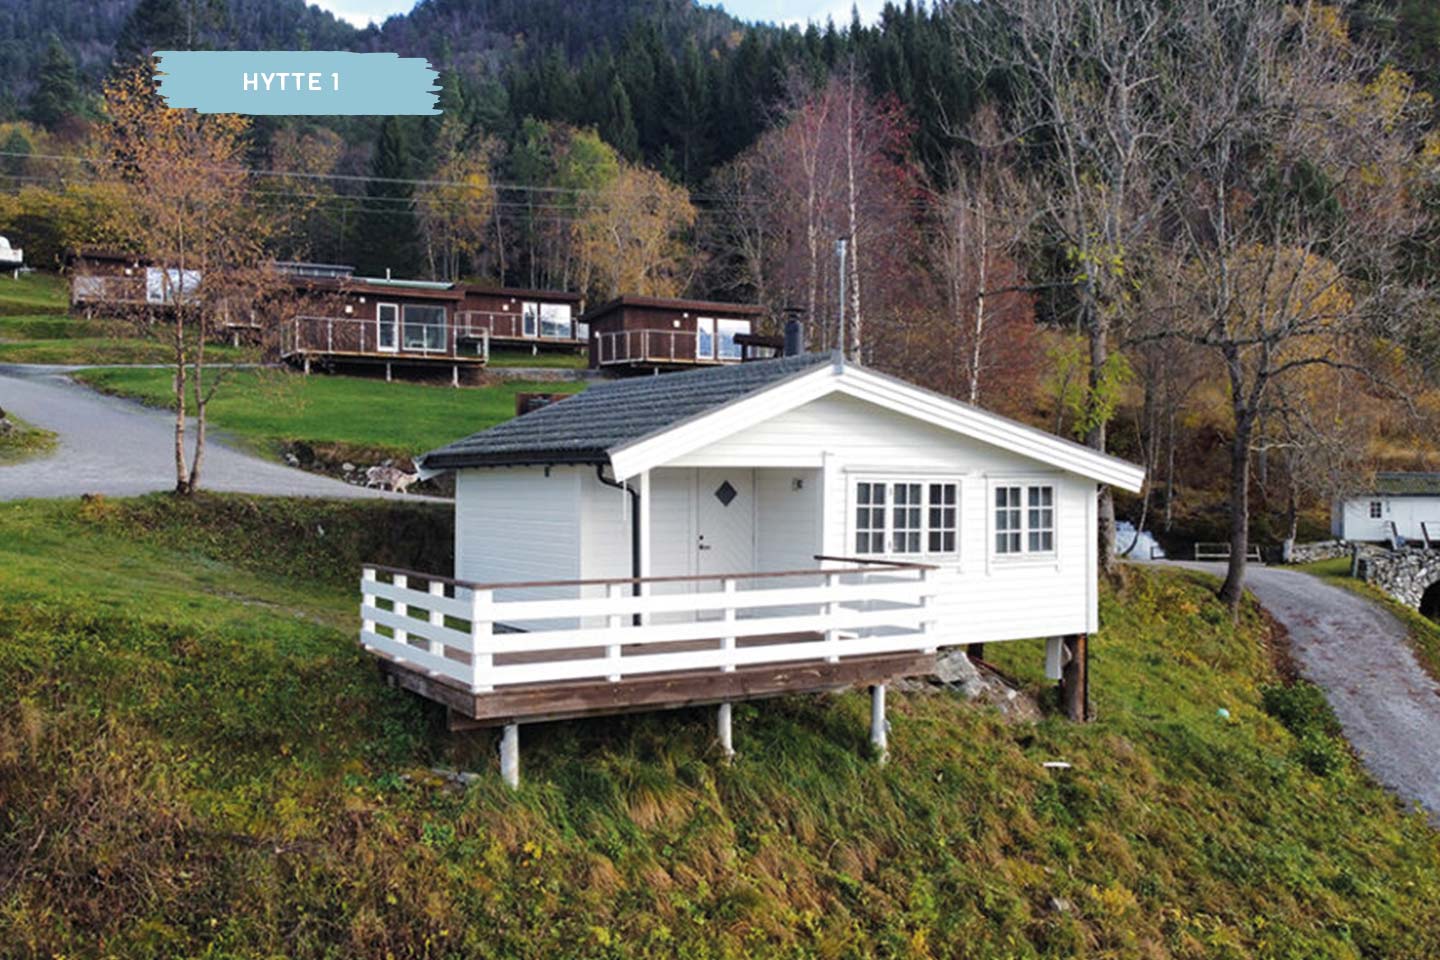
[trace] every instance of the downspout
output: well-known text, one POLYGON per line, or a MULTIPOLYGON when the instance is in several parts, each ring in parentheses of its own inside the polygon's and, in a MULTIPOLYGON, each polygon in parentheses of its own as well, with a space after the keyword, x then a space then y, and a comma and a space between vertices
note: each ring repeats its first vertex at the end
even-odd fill
MULTIPOLYGON (((601 483, 628 493, 631 499, 631 558, 632 596, 641 596, 641 548, 640 495, 638 491, 621 482, 606 477, 604 473, 605 464, 596 464, 597 478, 601 483)), ((635 626, 641 625, 641 616, 636 612, 632 621, 635 626)))

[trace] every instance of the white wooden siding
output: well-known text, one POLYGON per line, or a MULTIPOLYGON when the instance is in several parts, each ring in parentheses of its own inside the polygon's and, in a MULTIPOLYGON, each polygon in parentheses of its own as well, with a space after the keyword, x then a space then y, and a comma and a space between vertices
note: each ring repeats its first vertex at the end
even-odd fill
POLYGON ((1440 536, 1440 497, 1428 496, 1391 496, 1377 495, 1344 500, 1339 505, 1339 526, 1331 524, 1335 535, 1344 539, 1362 541, 1387 541, 1391 534, 1390 523, 1394 522, 1401 536, 1414 541, 1422 540, 1421 522, 1426 523, 1432 539, 1440 536), (1370 518, 1369 505, 1376 500, 1382 504, 1382 516, 1378 519, 1370 518))
MULTIPOLYGON (((942 644, 990 642, 1093 631, 1096 619, 1090 555, 1097 548, 1093 520, 1094 482, 850 397, 834 395, 816 400, 682 457, 676 465, 701 466, 790 463, 798 465, 819 463, 824 507, 821 541, 826 554, 852 555, 850 479, 865 472, 885 476, 953 476, 961 479, 960 556, 942 563, 939 637, 942 644), (1056 489, 1056 554, 1044 560, 991 558, 990 480, 994 479, 1052 483, 1056 489)), ((762 487, 771 494, 796 471, 763 467, 757 471, 762 487)), ((767 564, 782 557, 764 546, 789 539, 767 534, 763 497, 760 558, 767 564)))

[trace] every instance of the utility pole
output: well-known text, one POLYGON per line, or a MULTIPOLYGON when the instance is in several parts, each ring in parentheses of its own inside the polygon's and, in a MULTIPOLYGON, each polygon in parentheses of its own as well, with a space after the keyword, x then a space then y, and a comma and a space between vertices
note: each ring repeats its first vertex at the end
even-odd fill
POLYGON ((843 355, 845 351, 846 341, 845 305, 846 293, 846 263, 847 241, 843 236, 835 241, 835 248, 838 259, 838 318, 837 343, 843 355))

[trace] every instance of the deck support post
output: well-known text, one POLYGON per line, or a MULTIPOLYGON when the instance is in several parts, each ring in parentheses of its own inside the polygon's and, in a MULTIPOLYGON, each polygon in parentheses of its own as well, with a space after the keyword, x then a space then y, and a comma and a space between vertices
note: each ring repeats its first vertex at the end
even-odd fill
POLYGON ((1089 721, 1088 698, 1088 676, 1087 635, 1082 633, 1065 636, 1063 640, 1062 666, 1060 685, 1060 699, 1066 718, 1074 722, 1082 723, 1089 721))
POLYGON ((732 703, 724 702, 717 706, 716 723, 717 735, 723 756, 726 761, 732 760, 735 756, 732 724, 733 714, 732 703))
POLYGON ((458 371, 459 369, 458 364, 452 364, 452 378, 451 383, 452 387, 459 388, 459 375, 458 371))
POLYGON ((304 357, 303 364, 303 373, 308 376, 311 372, 311 361, 308 355, 304 357))
POLYGON ((871 722, 870 741, 879 763, 883 765, 888 759, 888 733, 885 704, 886 688, 885 684, 877 684, 871 687, 871 722))
POLYGON ((392 368, 392 364, 390 361, 386 361, 385 366, 385 374, 386 382, 392 382, 393 378, 392 368))
POLYGON ((500 742, 500 767, 502 778, 508 787, 518 790, 519 782, 519 723, 509 723, 504 726, 500 742))

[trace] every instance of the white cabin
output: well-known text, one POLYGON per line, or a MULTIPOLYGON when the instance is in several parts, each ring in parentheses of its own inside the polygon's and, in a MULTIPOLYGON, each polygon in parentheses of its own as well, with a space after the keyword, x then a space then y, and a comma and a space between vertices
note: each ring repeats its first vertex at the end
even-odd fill
POLYGON ((0 235, 0 268, 9 269, 20 267, 23 263, 23 252, 21 248, 12 247, 6 237, 0 235))
POLYGON ((1395 538, 1416 543, 1440 542, 1440 473, 1420 472, 1378 472, 1369 490, 1338 498, 1332 503, 1331 534, 1338 539, 1366 542, 1388 542, 1395 538))
POLYGON ((1142 468, 828 355, 805 355, 603 384, 423 456, 422 472, 456 472, 454 577, 366 568, 363 643, 391 666, 403 667, 402 682, 476 721, 498 722, 736 699, 925 672, 939 648, 1033 638, 1057 638, 1047 649, 1047 670, 1059 678, 1060 639, 1097 630, 1097 485, 1138 490, 1142 468), (433 624, 457 616, 473 624, 469 632, 433 624), (567 684, 565 697, 540 696, 543 684, 567 684), (387 600, 401 604, 402 620, 385 607, 387 600))

